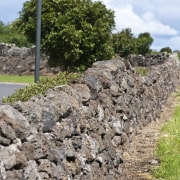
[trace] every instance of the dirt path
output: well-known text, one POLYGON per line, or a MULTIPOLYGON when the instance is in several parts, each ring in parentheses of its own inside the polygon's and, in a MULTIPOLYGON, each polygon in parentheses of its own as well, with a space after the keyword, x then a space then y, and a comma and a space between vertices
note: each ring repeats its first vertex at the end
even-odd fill
POLYGON ((153 158, 153 152, 157 144, 158 140, 160 136, 160 130, 162 126, 166 121, 172 117, 174 106, 178 104, 178 98, 174 95, 176 94, 172 94, 168 99, 162 110, 161 117, 159 120, 151 122, 149 125, 140 130, 139 131, 137 135, 131 145, 129 153, 125 154, 124 153, 125 165, 127 170, 126 172, 127 180, 154 180, 149 170, 152 169, 153 166, 158 165, 158 161, 154 159, 153 158))

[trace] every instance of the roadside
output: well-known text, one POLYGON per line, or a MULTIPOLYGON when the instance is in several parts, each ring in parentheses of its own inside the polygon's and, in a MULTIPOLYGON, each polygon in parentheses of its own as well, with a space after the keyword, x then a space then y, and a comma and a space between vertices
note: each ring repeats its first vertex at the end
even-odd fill
POLYGON ((125 165, 127 170, 126 174, 127 178, 127 180, 154 180, 154 179, 151 174, 150 171, 153 167, 158 165, 158 160, 154 159, 154 150, 157 145, 161 133, 160 131, 162 127, 162 125, 172 117, 174 109, 174 108, 179 102, 178 97, 175 96, 174 92, 168 99, 166 104, 163 106, 161 115, 160 119, 157 120, 152 122, 147 126, 139 130, 136 137, 134 139, 129 150, 129 153, 125 154, 124 155, 125 165))
POLYGON ((3 83, 5 82, 1 83, 0 81, 0 103, 2 102, 2 98, 5 97, 7 97, 12 94, 16 92, 17 89, 23 88, 27 86, 27 84, 17 83, 3 83))
POLYGON ((28 86, 29 84, 30 83, 25 83, 11 82, 0 82, 0 84, 14 85, 19 85, 28 86))

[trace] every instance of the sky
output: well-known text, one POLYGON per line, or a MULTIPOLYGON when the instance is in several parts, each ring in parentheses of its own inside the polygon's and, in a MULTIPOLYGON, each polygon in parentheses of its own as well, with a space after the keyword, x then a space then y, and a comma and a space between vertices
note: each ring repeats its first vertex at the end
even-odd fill
MULTIPOLYGON (((180 0, 121 0, 101 0, 102 3, 106 5, 107 8, 113 10, 115 13, 115 18, 116 26, 115 31, 120 32, 122 29, 129 28, 131 29, 133 34, 136 36, 140 33, 146 32, 150 33, 154 40, 151 49, 158 50, 164 47, 169 47, 173 50, 180 50, 180 22, 179 24, 180 18, 180 0)), ((19 11, 21 11, 23 4, 26 0, 1 0, 0 5, 0 19, 4 24, 10 23, 16 19, 19 15, 19 11)))

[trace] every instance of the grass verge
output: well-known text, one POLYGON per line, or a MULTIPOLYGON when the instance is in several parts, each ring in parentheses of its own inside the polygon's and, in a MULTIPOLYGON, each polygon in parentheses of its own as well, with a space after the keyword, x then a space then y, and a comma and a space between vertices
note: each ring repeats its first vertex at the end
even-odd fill
POLYGON ((34 82, 34 76, 21 76, 7 75, 0 75, 0 82, 5 82, 20 83, 25 83, 29 84, 34 82))
POLYGON ((160 160, 160 167, 159 165, 156 169, 155 167, 152 172, 154 177, 159 180, 179 180, 180 178, 180 105, 178 105, 175 109, 174 115, 173 115, 172 119, 165 124, 162 129, 162 136, 155 151, 155 154, 156 158, 160 160))

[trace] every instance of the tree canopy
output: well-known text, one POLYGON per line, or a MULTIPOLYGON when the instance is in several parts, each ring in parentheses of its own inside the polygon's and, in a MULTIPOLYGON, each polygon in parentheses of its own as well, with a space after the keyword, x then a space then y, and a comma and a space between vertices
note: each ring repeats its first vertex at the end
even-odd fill
POLYGON ((113 46, 116 54, 117 54, 123 57, 127 57, 130 54, 140 54, 144 55, 150 53, 151 51, 150 47, 153 41, 153 39, 150 34, 150 33, 147 32, 141 33, 137 36, 139 37, 135 37, 130 28, 125 28, 127 29, 124 29, 120 32, 113 34, 113 46))
POLYGON ((136 49, 136 47, 135 49, 136 43, 135 38, 130 28, 125 28, 127 29, 123 29, 122 31, 115 34, 113 34, 113 45, 115 53, 116 53, 121 56, 124 57, 129 56, 127 55, 135 53, 136 49))
MULTIPOLYGON (((42 48, 49 57, 49 64, 53 66, 62 65, 65 69, 74 67, 78 67, 82 65, 86 66, 90 66, 93 62, 99 60, 108 59, 112 57, 114 51, 113 50, 111 38, 111 32, 115 25, 114 18, 114 12, 106 8, 106 6, 100 2, 93 2, 90 0, 81 1, 83 0, 42 0, 42 17, 41 38, 42 48)), ((13 27, 18 27, 28 38, 32 43, 35 43, 36 21, 36 0, 31 0, 24 3, 22 11, 20 13, 20 18, 13 23, 13 27)))
POLYGON ((172 49, 169 47, 164 47, 160 49, 160 52, 163 52, 172 53, 172 49))
POLYGON ((0 23, 0 43, 4 43, 15 44, 20 47, 27 46, 25 47, 29 46, 31 45, 27 42, 27 39, 22 33, 18 33, 12 26, 8 24, 9 25, 5 25, 1 20, 0 23))
POLYGON ((151 36, 149 32, 143 32, 145 33, 141 33, 138 35, 137 42, 137 52, 140 54, 144 55, 151 52, 151 51, 150 47, 153 42, 153 38, 151 36))

